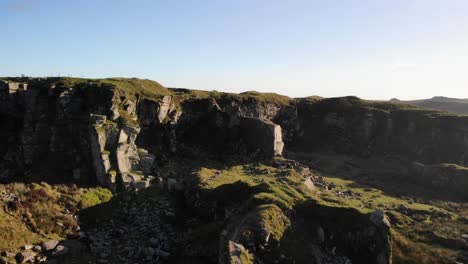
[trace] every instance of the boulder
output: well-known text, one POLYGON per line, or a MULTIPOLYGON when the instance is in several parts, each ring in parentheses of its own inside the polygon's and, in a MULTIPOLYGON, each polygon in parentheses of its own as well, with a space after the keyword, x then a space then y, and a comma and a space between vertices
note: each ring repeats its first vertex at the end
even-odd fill
POLYGON ((296 169, 296 171, 300 174, 305 177, 306 176, 310 175, 310 173, 311 173, 309 168, 307 167, 302 166, 298 166, 296 169))
POLYGON ((42 250, 47 251, 49 251, 55 249, 59 243, 59 241, 55 240, 51 240, 47 242, 45 242, 41 244, 42 250))
POLYGON ((52 256, 62 256, 68 253, 69 249, 66 247, 62 245, 58 245, 52 252, 52 256))
POLYGON ((230 261, 229 262, 225 261, 219 262, 222 263, 245 264, 251 263, 252 257, 248 252, 244 246, 242 244, 229 241, 229 256, 230 261))
POLYGON ((15 256, 15 254, 11 252, 7 251, 2 251, 0 255, 4 257, 11 258, 15 256))
POLYGON ((133 184, 134 188, 137 190, 141 190, 149 187, 151 184, 149 180, 141 180, 143 181, 138 181, 133 184))
POLYGON ((284 147, 284 144, 282 140, 282 131, 281 126, 275 124, 268 120, 258 118, 248 117, 242 117, 240 120, 240 127, 241 137, 243 141, 247 144, 247 149, 250 153, 259 150, 267 155, 273 156, 277 156, 281 155, 284 147))
POLYGON ((20 249, 25 250, 29 250, 33 248, 35 246, 31 245, 24 245, 20 247, 20 249))
POLYGON ((377 210, 371 213, 370 212, 369 218, 371 222, 379 228, 383 229, 388 230, 391 228, 390 220, 388 218, 385 214, 383 210, 377 210))
POLYGON ((17 253, 15 257, 15 259, 17 262, 18 263, 25 263, 29 261, 33 261, 35 256, 36 256, 36 253, 29 251, 24 251, 26 252, 17 253))
POLYGON ((122 175, 122 179, 124 184, 133 184, 137 182, 142 180, 143 178, 143 176, 139 174, 135 173, 126 173, 122 175))
POLYGON ((304 181, 304 185, 310 190, 315 190, 315 186, 313 180, 312 182, 312 177, 307 177, 304 181))
POLYGON ((42 247, 38 245, 37 245, 35 246, 34 246, 32 250, 35 252, 39 252, 38 253, 42 251, 42 247))

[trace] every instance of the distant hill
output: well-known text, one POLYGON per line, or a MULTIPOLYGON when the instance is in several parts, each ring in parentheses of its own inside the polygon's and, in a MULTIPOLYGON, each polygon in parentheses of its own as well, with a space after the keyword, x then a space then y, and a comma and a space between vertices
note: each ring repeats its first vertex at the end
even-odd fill
POLYGON ((440 96, 437 96, 430 99, 414 100, 404 101, 396 99, 392 99, 389 101, 394 102, 403 103, 431 109, 440 110, 454 113, 459 114, 468 115, 468 99, 461 99, 444 97, 440 96))

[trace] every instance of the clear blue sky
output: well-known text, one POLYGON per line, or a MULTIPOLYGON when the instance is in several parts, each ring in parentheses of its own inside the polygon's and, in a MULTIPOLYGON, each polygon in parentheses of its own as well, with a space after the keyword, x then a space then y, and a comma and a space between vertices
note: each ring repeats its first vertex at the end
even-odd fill
POLYGON ((370 99, 388 99, 395 97, 404 99, 423 98, 438 95, 468 98, 468 0, 322 0, 132 0, 0 0, 0 76, 17 76, 23 74, 33 76, 124 77, 138 77, 156 80, 167 86, 236 92, 248 90, 271 91, 297 97, 310 95, 333 96, 354 95, 370 99))

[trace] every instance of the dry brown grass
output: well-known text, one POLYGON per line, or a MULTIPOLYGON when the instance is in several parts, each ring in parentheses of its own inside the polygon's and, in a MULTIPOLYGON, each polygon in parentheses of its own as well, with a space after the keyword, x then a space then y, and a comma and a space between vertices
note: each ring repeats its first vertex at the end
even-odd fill
MULTIPOLYGON (((5 185, 0 185, 0 189, 11 195, 18 197, 18 199, 2 203, 0 199, 0 251, 5 250, 16 250, 22 245, 38 243, 52 238, 61 239, 77 232, 78 228, 78 224, 73 216, 80 210, 79 206, 81 201, 91 194, 104 192, 103 188, 79 188, 73 185, 56 185, 52 186, 46 183, 35 184, 12 183, 5 185)), ((104 201, 98 200, 97 203, 104 201)))
POLYGON ((448 250, 421 243, 414 242, 397 232, 393 230, 392 234, 393 250, 393 263, 400 264, 429 264, 438 263, 442 264, 447 263, 453 263, 453 259, 455 252, 448 250))

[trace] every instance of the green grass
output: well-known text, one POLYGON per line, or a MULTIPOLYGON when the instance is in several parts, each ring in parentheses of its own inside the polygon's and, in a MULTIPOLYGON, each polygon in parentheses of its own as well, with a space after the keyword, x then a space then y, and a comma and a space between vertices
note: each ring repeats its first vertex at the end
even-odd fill
POLYGON ((446 112, 428 109, 408 104, 385 101, 378 101, 366 100, 353 96, 346 96, 348 97, 325 98, 313 97, 296 99, 301 103, 302 108, 309 109, 308 111, 319 112, 326 110, 335 111, 342 111, 359 113, 365 111, 388 113, 399 111, 405 111, 409 114, 416 113, 431 116, 446 116, 463 117, 463 115, 459 115, 446 112))
POLYGON ((255 91, 246 91, 248 92, 244 92, 237 95, 241 100, 252 99, 262 102, 268 102, 277 104, 282 105, 289 105, 292 99, 289 97, 282 95, 281 95, 274 93, 262 93, 255 91))
POLYGON ((404 110, 425 110, 413 105, 397 103, 385 101, 380 101, 366 100, 353 96, 348 96, 346 97, 330 98, 325 100, 333 101, 336 103, 347 106, 355 106, 362 107, 370 109, 387 111, 404 110))
POLYGON ((271 103, 284 106, 292 103, 293 99, 287 96, 282 95, 274 93, 263 93, 255 91, 249 91, 241 93, 227 93, 215 91, 191 90, 186 91, 177 93, 181 96, 182 100, 187 99, 202 99, 213 98, 217 100, 222 100, 226 99, 230 100, 243 102, 249 100, 265 103, 271 103))
POLYGON ((214 189, 222 185, 229 184, 239 181, 244 181, 250 185, 254 185, 253 181, 253 177, 248 177, 250 176, 244 174, 243 166, 235 166, 230 168, 227 170, 220 170, 218 175, 217 172, 219 171, 203 167, 200 169, 198 174, 200 181, 204 188, 209 189, 214 189))
POLYGON ((268 183, 277 181, 281 179, 287 179, 290 181, 297 182, 300 180, 300 176, 292 170, 288 170, 288 177, 282 177, 278 176, 279 169, 263 164, 246 164, 244 165, 236 165, 220 170, 203 167, 199 169, 198 174, 200 183, 206 188, 212 189, 225 184, 233 183, 237 181, 242 181, 252 185, 256 185, 260 183, 268 183), (261 173, 262 170, 269 170, 270 174, 261 173))
POLYGON ((167 89, 157 82, 150 80, 145 79, 129 78, 131 79, 125 78, 109 78, 107 79, 102 79, 98 81, 98 83, 109 84, 113 85, 122 91, 127 95, 133 95, 137 94, 141 95, 145 98, 152 99, 156 99, 168 95, 173 94, 167 89))
MULTIPOLYGON (((349 190, 360 195, 360 199, 344 199, 340 197, 336 197, 337 203, 354 207, 367 212, 372 211, 380 207, 378 205, 384 205, 391 208, 397 208, 402 205, 414 210, 430 211, 434 206, 426 204, 420 203, 410 203, 406 200, 385 194, 383 191, 365 186, 355 187, 359 186, 355 181, 334 177, 323 177, 327 182, 335 184, 337 186, 335 189, 343 192, 349 190)), ((330 199, 333 199, 333 195, 329 195, 325 194, 325 197, 330 197, 330 199)))
MULTIPOLYGON (((383 112, 401 111, 402 110, 421 113, 432 116, 443 116, 466 117, 466 116, 435 110, 431 110, 416 106, 397 102, 364 100, 354 96, 331 98, 322 98, 317 96, 295 99, 282 95, 274 93, 263 93, 255 91, 249 91, 238 94, 232 93, 226 93, 215 91, 189 90, 178 92, 174 90, 169 90, 157 82, 148 79, 128 78, 114 78, 96 79, 84 78, 62 77, 51 77, 39 81, 48 84, 57 84, 61 86, 70 88, 79 86, 100 87, 107 86, 114 87, 128 98, 134 98, 137 94, 140 98, 144 98, 155 101, 166 95, 175 95, 176 108, 180 108, 180 103, 185 100, 194 98, 199 99, 213 98, 217 100, 227 99, 242 102, 248 100, 264 103, 271 103, 283 106, 290 105, 293 101, 302 102, 312 108, 318 105, 334 105, 335 107, 342 108, 383 112)), ((24 78, 16 78, 0 77, 5 80, 24 81, 24 78)))
MULTIPOLYGON (((393 259, 395 263, 431 263, 429 259, 433 259, 440 263, 446 263, 455 253, 452 246, 446 243, 461 243, 461 235, 468 231, 457 217, 464 209, 449 210, 439 203, 429 203, 404 197, 394 196, 378 189, 363 185, 351 180, 327 176, 323 177, 326 182, 335 184, 333 189, 312 191, 303 188, 303 178, 293 170, 286 170, 287 174, 272 166, 269 162, 227 166, 206 165, 198 170, 198 186, 201 198, 210 201, 224 201, 227 188, 239 188, 239 182, 247 183, 240 192, 239 197, 230 194, 228 200, 241 200, 241 203, 231 203, 226 206, 236 208, 236 214, 230 218, 228 228, 228 239, 242 243, 264 237, 266 230, 272 232, 272 238, 281 240, 281 244, 290 242, 306 229, 300 224, 307 224, 310 219, 303 223, 291 216, 290 212, 297 212, 301 206, 309 204, 314 207, 310 209, 323 207, 331 212, 353 212, 361 217, 356 219, 368 219, 367 214, 378 209, 384 209, 391 220, 392 230, 396 237, 392 242, 395 252, 393 259), (285 229, 291 233, 284 233, 286 224, 275 221, 281 218, 273 209, 270 213, 270 208, 278 208, 278 212, 291 218, 291 226, 285 229), (448 220, 432 216, 437 212, 451 215, 448 220), (203 195, 204 190, 213 192, 207 192, 215 195, 203 195), (251 195, 250 199, 245 199, 245 195, 251 195), (409 212, 400 213, 401 208, 409 212), (460 238, 454 241, 454 237, 460 238)), ((273 259, 279 257, 274 255, 269 256, 273 259)), ((305 242, 310 238, 304 237, 305 242)))
POLYGON ((441 202, 430 203, 409 201, 401 198, 389 195, 380 190, 366 186, 360 185, 351 180, 343 179, 335 177, 323 177, 327 182, 335 184, 333 191, 323 191, 319 197, 319 203, 327 206, 336 207, 350 207, 355 208, 364 213, 380 209, 384 206, 386 213, 391 218, 392 229, 393 259, 395 263, 451 263, 449 260, 454 256, 455 252, 452 248, 462 244, 461 234, 468 232, 468 225, 464 224, 463 220, 459 220, 460 215, 457 210, 466 210, 464 206, 460 204, 460 209, 452 210, 445 203, 441 202), (345 196, 338 196, 336 192, 344 192, 350 190, 354 193, 361 194, 358 199, 345 196), (450 219, 440 219, 433 216, 435 212, 441 212, 450 215, 450 219), (407 214, 400 213, 399 207, 407 208, 407 214))
POLYGON ((265 241, 265 237, 269 235, 269 242, 275 241, 277 243, 281 240, 284 234, 291 224, 290 219, 284 214, 282 209, 273 204, 264 204, 256 207, 251 210, 245 215, 243 217, 237 218, 231 223, 229 240, 242 242, 249 241, 254 241, 263 244, 265 241))
POLYGON ((293 207, 296 203, 304 200, 311 195, 309 190, 302 183, 303 179, 298 173, 291 169, 286 171, 286 175, 282 175, 283 172, 273 167, 263 164, 247 164, 245 165, 238 165, 229 167, 222 170, 210 169, 203 166, 198 172, 198 179, 200 188, 206 190, 212 190, 227 184, 232 184, 240 181, 246 183, 253 188, 261 186, 262 191, 253 195, 250 200, 252 204, 272 203, 277 205, 284 209, 293 207), (271 173, 262 173, 268 170, 271 173))
POLYGON ((271 238, 275 239, 276 241, 280 241, 284 233, 290 224, 290 220, 285 216, 280 208, 275 205, 271 204, 267 204, 265 205, 261 205, 256 208, 252 213, 253 220, 252 224, 259 225, 261 230, 265 230, 266 231, 271 232, 271 238))
POLYGON ((99 87, 108 86, 117 88, 121 93, 129 98, 131 98, 138 94, 144 98, 155 100, 163 96, 172 94, 171 92, 160 84, 158 82, 146 79, 128 78, 116 78, 96 79, 84 78, 62 77, 50 77, 40 82, 49 83, 56 83, 58 86, 70 88, 77 87, 99 87))
POLYGON ((110 201, 112 197, 112 193, 110 190, 103 188, 97 187, 99 188, 92 189, 85 192, 81 199, 79 203, 79 207, 83 209, 87 208, 106 202, 110 201))

